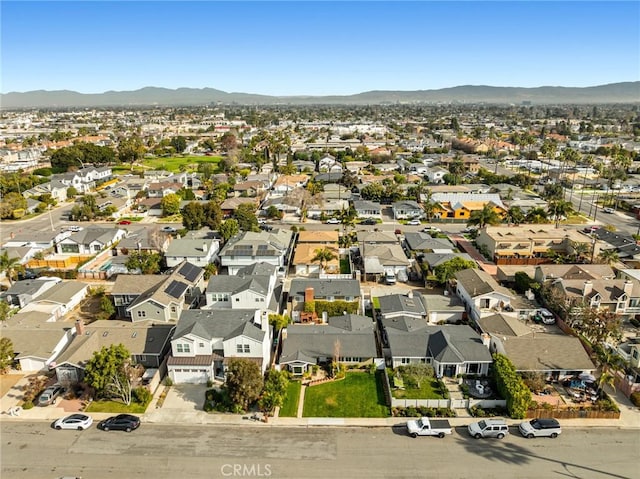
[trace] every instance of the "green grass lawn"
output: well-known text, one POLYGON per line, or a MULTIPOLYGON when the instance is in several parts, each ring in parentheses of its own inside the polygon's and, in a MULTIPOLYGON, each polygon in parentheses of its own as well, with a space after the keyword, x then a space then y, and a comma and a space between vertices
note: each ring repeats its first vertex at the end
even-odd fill
POLYGON ((340 259, 340 274, 351 274, 349 260, 347 259, 340 259))
MULTIPOLYGON (((434 379, 430 381, 424 381, 420 384, 421 388, 410 388, 406 387, 406 381, 405 384, 405 389, 401 390, 395 389, 392 392, 393 397, 400 399, 445 399, 441 393, 438 381, 434 379)), ((393 387, 393 380, 390 376, 390 378, 393 387)))
POLYGON ((299 401, 301 386, 301 381, 290 381, 288 386, 287 391, 286 397, 282 407, 280 408, 279 417, 296 417, 299 401))
POLYGON ((148 405, 142 405, 138 403, 132 403, 128 406, 121 402, 113 401, 104 401, 94 401, 87 407, 85 412, 106 413, 136 413, 140 414, 144 413, 148 405))
POLYGON ((355 372, 347 374, 345 379, 306 388, 303 417, 389 417, 389 409, 385 404, 381 378, 377 372, 375 376, 365 372, 355 372))
POLYGON ((188 171, 193 171, 197 169, 197 165, 203 163, 210 163, 216 166, 216 170, 218 164, 222 159, 222 157, 212 156, 185 156, 187 157, 177 156, 179 157, 155 158, 147 158, 142 161, 144 166, 154 170, 166 170, 172 172, 179 172, 181 166, 185 165, 188 171))

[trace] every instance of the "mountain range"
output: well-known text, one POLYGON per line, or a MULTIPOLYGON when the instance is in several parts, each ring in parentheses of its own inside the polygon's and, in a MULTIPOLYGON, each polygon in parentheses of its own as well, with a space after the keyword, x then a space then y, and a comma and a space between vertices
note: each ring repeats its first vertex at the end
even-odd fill
POLYGON ((589 87, 567 87, 547 86, 532 88, 481 86, 466 85, 434 90, 400 91, 370 91, 352 95, 338 96, 273 96, 234 92, 230 93, 211 88, 182 88, 174 89, 147 87, 132 91, 111 91, 95 94, 85 94, 67 90, 48 91, 44 90, 0 94, 0 109, 46 107, 47 108, 126 106, 130 107, 155 106, 190 106, 218 104, 273 105, 279 104, 288 105, 338 104, 353 105, 382 104, 445 104, 450 103, 521 104, 526 101, 532 104, 579 104, 640 103, 640 81, 615 83, 589 87))

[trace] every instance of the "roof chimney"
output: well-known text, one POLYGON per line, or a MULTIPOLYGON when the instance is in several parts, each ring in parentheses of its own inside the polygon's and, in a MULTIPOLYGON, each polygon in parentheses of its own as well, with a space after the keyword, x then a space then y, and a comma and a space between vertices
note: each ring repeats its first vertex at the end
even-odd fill
POLYGON ((84 334, 85 330, 85 326, 83 321, 81 320, 76 320, 75 323, 76 336, 81 336, 84 334))
POLYGON ((204 242, 203 243, 202 251, 206 253, 208 250, 207 244, 208 243, 204 242))
POLYGON ((583 290, 582 293, 583 297, 587 296, 592 292, 593 286, 592 282, 590 281, 585 281, 583 286, 583 290))
POLYGON ((623 290, 627 295, 627 296, 631 296, 633 289, 633 283, 630 279, 626 279, 624 283, 623 290))
POLYGON ((304 296, 304 301, 305 303, 309 302, 314 301, 314 288, 312 287, 308 287, 305 289, 304 296))
POLYGON ((409 299, 413 298, 413 290, 409 290, 407 293, 407 298, 411 298, 409 299))
POLYGON ((482 336, 481 337, 483 345, 488 348, 490 347, 491 338, 489 334, 485 333, 484 333, 480 335, 482 336))

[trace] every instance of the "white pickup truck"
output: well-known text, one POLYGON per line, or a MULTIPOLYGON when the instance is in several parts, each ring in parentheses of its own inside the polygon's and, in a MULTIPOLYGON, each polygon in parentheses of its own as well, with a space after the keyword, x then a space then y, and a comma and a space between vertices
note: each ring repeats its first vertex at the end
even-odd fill
POLYGON ((410 436, 415 438, 418 436, 435 436, 442 438, 446 435, 452 434, 452 429, 448 420, 439 420, 423 417, 416 420, 411 420, 407 422, 407 428, 410 436))

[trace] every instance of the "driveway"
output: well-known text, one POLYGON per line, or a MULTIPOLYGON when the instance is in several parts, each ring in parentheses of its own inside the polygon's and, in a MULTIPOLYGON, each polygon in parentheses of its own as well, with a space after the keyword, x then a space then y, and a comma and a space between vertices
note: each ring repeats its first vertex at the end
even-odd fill
POLYGON ((193 411, 195 410, 202 411, 203 409, 205 398, 206 385, 194 384, 182 384, 178 385, 175 385, 170 388, 161 409, 176 409, 193 411))

